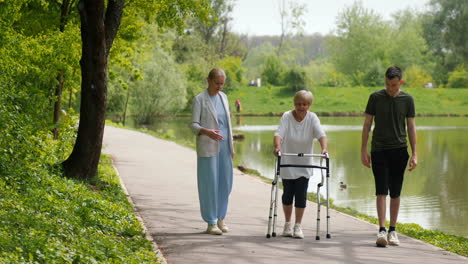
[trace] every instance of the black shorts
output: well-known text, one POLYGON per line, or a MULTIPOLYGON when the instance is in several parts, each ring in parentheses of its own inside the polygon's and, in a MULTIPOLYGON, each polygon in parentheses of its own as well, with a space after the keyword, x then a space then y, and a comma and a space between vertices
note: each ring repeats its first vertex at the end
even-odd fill
POLYGON ((406 146, 403 148, 391 149, 387 150, 371 152, 372 170, 374 175, 376 191, 376 195, 387 195, 390 191, 390 198, 398 198, 400 195, 402 187, 405 169, 406 169, 409 157, 406 146))
POLYGON ((282 179, 283 185, 283 190, 282 201, 283 205, 292 205, 294 199, 296 208, 306 208, 307 193, 309 178, 301 177, 297 179, 282 179))

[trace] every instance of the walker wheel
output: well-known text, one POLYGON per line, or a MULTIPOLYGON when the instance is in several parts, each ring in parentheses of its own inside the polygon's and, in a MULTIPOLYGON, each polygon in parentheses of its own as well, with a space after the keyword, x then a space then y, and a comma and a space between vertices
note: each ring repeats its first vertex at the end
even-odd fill
POLYGON ((316 236, 316 240, 320 240, 320 236, 316 236))
POLYGON ((270 238, 270 234, 268 234, 267 233, 266 238, 270 238))
POLYGON ((328 234, 325 236, 329 239, 332 237, 330 236, 332 235, 328 234))
POLYGON ((276 232, 273 232, 272 235, 274 237, 276 237, 276 232))

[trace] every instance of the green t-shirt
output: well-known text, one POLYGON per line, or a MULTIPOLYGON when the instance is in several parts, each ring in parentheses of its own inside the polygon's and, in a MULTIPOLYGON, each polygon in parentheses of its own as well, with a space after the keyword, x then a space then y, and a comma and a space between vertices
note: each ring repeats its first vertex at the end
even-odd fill
POLYGON ((372 138, 371 151, 377 151, 398 148, 407 147, 405 119, 415 117, 415 107, 413 97, 409 94, 401 90, 397 96, 393 97, 387 94, 386 90, 382 88, 382 90, 372 93, 369 98, 365 112, 370 115, 373 115, 375 124, 372 138))

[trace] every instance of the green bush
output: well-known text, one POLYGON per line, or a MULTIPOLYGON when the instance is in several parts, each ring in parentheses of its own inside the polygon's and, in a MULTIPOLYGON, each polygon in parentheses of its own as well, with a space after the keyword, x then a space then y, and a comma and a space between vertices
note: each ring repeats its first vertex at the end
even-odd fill
POLYGON ((285 71, 285 67, 281 61, 277 56, 273 55, 267 57, 265 64, 264 63, 263 70, 261 76, 262 76, 262 80, 268 84, 279 86, 279 85, 283 85, 282 82, 282 78, 283 74, 285 71))
POLYGON ((136 116, 136 122, 149 124, 159 115, 166 114, 174 114, 183 109, 186 105, 186 90, 187 84, 184 73, 179 66, 168 53, 159 47, 155 47, 148 55, 151 59, 143 62, 140 67, 142 72, 142 79, 131 83, 130 86, 132 96, 131 105, 132 114, 136 116))
POLYGON ((232 89, 236 88, 243 83, 243 74, 245 70, 242 66, 242 61, 240 57, 232 57, 228 56, 219 61, 218 62, 219 68, 222 68, 225 72, 226 76, 226 80, 224 88, 227 89, 232 89))
POLYGON ((363 82, 357 85, 363 85, 369 87, 373 87, 382 86, 384 85, 385 77, 384 79, 385 70, 383 67, 381 62, 377 60, 372 63, 367 71, 364 75, 362 81, 363 82))
POLYGON ((304 69, 303 69, 299 67, 293 67, 285 73, 284 78, 284 83, 287 88, 292 90, 293 91, 305 90, 309 90, 307 79, 307 75, 304 69))
POLYGON ((344 74, 336 71, 333 69, 329 69, 325 72, 324 76, 323 81, 320 85, 322 86, 331 87, 346 87, 350 85, 350 78, 344 74))
POLYGON ((191 107, 194 97, 200 93, 207 88, 207 83, 206 79, 210 70, 207 66, 205 62, 200 61, 198 62, 194 62, 187 64, 182 65, 183 70, 186 78, 187 78, 186 97, 187 100, 186 107, 187 108, 191 109, 191 107))
POLYGON ((464 65, 460 63, 453 72, 449 73, 449 75, 447 87, 452 88, 468 88, 468 73, 465 69, 464 65))
POLYGON ((424 87, 425 84, 429 83, 433 83, 433 80, 429 73, 420 67, 415 65, 413 65, 404 73, 403 78, 405 80, 405 84, 409 87, 414 88, 419 88, 424 87))

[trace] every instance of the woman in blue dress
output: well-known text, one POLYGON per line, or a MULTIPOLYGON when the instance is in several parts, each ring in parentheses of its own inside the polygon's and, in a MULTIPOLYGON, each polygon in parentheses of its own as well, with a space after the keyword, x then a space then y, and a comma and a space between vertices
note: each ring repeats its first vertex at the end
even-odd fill
POLYGON ((218 68, 214 68, 210 72, 207 79, 208 83, 208 88, 193 99, 191 128, 196 136, 197 154, 197 179, 201 216, 208 225, 206 232, 209 234, 220 235, 224 232, 228 232, 229 230, 224 221, 227 211, 229 195, 232 189, 233 175, 232 159, 234 154, 231 123, 227 96, 221 91, 224 85, 226 78, 224 71, 218 68))

